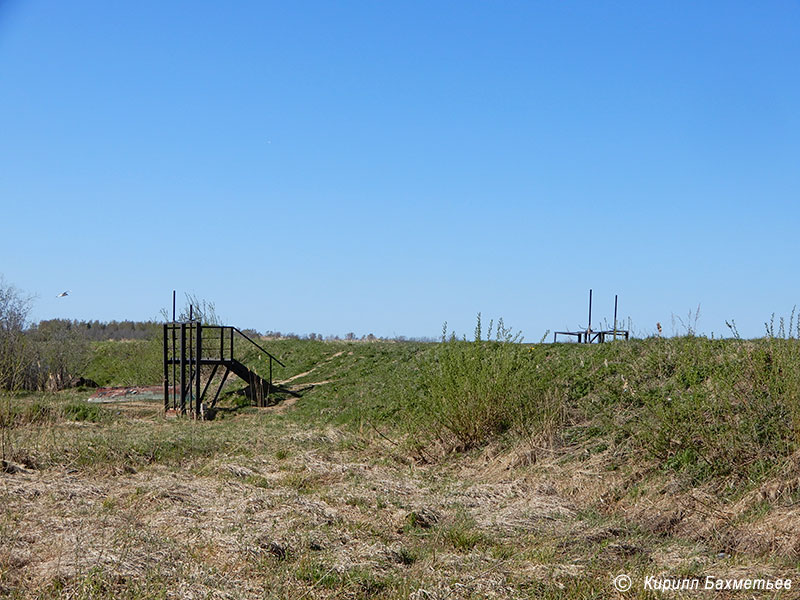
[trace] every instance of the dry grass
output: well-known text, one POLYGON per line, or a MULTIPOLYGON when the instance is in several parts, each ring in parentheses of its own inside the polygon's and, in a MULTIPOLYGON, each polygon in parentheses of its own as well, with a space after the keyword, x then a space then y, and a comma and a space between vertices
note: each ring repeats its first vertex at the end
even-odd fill
POLYGON ((75 423, 58 418, 44 423, 23 423, 4 433, 11 467, 0 474, 0 595, 22 598, 402 598, 450 600, 465 598, 553 598, 574 599, 616 597, 610 582, 615 574, 762 574, 792 576, 798 565, 796 479, 785 476, 734 502, 723 502, 714 489, 681 488, 680 481, 612 467, 618 459, 610 451, 588 454, 578 446, 556 450, 520 445, 510 449, 495 445, 434 461, 415 462, 372 428, 356 431, 298 422, 288 418, 295 407, 241 411, 219 422, 203 423, 163 419, 157 402, 116 406, 95 423, 75 423))

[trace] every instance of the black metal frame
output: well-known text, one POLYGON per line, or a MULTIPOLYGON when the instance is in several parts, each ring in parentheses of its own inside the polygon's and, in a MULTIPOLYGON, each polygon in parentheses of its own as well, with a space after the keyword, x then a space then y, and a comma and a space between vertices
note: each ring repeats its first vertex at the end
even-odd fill
MULTIPOLYGON (((190 320, 182 322, 173 321, 163 324, 163 348, 164 404, 165 411, 172 410, 182 415, 190 413, 196 418, 202 418, 206 410, 215 407, 222 388, 230 372, 242 366, 235 358, 235 338, 237 334, 254 346, 269 359, 269 379, 265 381, 266 397, 260 399, 260 405, 266 405, 269 401, 269 395, 273 388, 273 362, 285 368, 283 363, 242 331, 232 326, 203 324, 198 320, 192 319, 190 307, 190 320), (207 408, 203 401, 220 366, 225 366, 225 372, 207 408), (218 353, 203 345, 204 341, 216 337, 214 331, 218 331, 219 343, 218 353), (213 366, 211 374, 202 387, 202 366, 213 366), (180 387, 176 386, 178 378, 176 367, 179 371, 180 387), (170 380, 170 366, 172 366, 172 377, 170 380)), ((251 389, 255 382, 251 381, 251 389)))
POLYGON ((613 341, 623 337, 627 342, 630 334, 628 330, 622 330, 617 328, 618 301, 618 295, 615 295, 614 314, 614 328, 610 330, 593 331, 591 327, 592 315, 592 291, 590 288, 589 293, 588 325, 586 330, 582 331, 555 331, 553 337, 553 343, 557 342, 558 335, 576 337, 578 343, 604 343, 607 337, 613 337, 613 341))
POLYGON ((611 330, 574 332, 560 331, 554 332, 554 337, 553 341, 556 342, 558 335, 567 336, 572 336, 577 337, 577 343, 605 343, 607 337, 613 337, 614 340, 619 339, 629 340, 629 331, 617 329, 615 330, 611 330))

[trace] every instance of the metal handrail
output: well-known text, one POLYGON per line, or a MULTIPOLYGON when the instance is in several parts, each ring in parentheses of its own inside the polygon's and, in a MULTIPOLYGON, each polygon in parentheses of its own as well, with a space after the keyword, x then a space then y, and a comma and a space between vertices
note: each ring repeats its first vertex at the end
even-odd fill
POLYGON ((273 360, 275 360, 280 366, 285 367, 285 364, 283 363, 273 355, 269 352, 265 350, 262 346, 253 340, 246 334, 233 325, 229 327, 237 332, 273 360))
MULTIPOLYGON (((219 329, 224 330, 229 329, 236 332, 256 347, 263 353, 283 367, 287 366, 283 362, 268 351, 238 328, 234 326, 224 325, 201 324, 198 320, 193 320, 185 322, 187 324, 191 323, 199 326, 205 329, 219 329)), ((167 326, 171 328, 176 328, 182 323, 173 321, 165 324, 167 326)), ((231 358, 233 358, 233 349, 231 346, 231 358)), ((225 357, 220 356, 221 359, 225 357)))

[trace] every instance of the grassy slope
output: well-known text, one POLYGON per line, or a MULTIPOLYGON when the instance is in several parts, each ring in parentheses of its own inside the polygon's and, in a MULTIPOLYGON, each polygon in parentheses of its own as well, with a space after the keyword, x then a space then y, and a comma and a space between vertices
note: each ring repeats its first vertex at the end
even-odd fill
MULTIPOLYGON (((609 581, 623 571, 640 581, 644 575, 792 575, 800 565, 797 529, 800 480, 797 457, 798 347, 794 340, 726 341, 684 338, 589 347, 544 345, 531 348, 487 343, 416 344, 277 341, 268 345, 288 366, 275 374, 304 395, 295 404, 267 409, 237 408, 237 396, 229 394, 217 421, 164 420, 156 403, 86 406, 82 392, 2 398, 3 457, 30 472, 0 474, 0 592, 23 597, 157 597, 228 592, 239 597, 479 598, 484 596, 577 599, 615 596, 609 581)), ((102 345, 90 370, 100 383, 157 384, 159 353, 130 353, 131 346, 102 345)))

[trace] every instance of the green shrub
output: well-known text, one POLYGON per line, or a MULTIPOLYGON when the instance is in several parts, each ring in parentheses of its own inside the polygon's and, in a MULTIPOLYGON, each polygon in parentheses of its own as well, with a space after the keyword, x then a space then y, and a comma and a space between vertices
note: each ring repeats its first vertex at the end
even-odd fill
POLYGON ((474 341, 459 340, 452 336, 448 339, 445 325, 442 342, 435 347, 431 355, 425 356, 421 369, 421 396, 416 406, 418 418, 429 422, 433 433, 447 445, 459 449, 468 449, 484 443, 493 436, 513 429, 531 435, 548 431, 561 420, 561 396, 557 389, 544 386, 533 381, 529 348, 520 344, 520 336, 499 321, 494 331, 490 322, 488 339, 483 339, 479 313, 474 341))
POLYGON ((501 323, 490 341, 483 339, 479 320, 474 341, 443 339, 420 356, 420 384, 414 388, 403 418, 412 423, 415 441, 424 445, 426 435, 444 442, 448 448, 463 450, 478 446, 503 433, 543 438, 542 442, 586 443, 615 452, 624 451, 657 468, 677 471, 698 482, 715 476, 756 484, 778 468, 800 447, 800 340, 774 336, 757 340, 711 339, 694 335, 671 339, 653 338, 595 345, 543 344, 526 347, 501 323))

